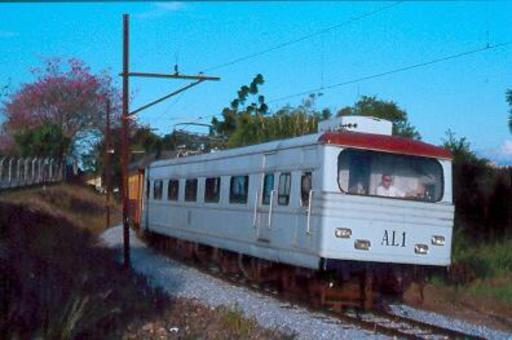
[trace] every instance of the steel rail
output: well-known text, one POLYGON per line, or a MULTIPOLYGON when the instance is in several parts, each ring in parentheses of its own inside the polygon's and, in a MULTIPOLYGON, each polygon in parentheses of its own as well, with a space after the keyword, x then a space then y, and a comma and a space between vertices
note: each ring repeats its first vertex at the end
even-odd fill
MULTIPOLYGON (((480 340, 486 338, 469 334, 456 330, 435 325, 415 319, 391 313, 386 307, 376 307, 368 311, 359 311, 355 312, 345 311, 335 311, 325 307, 316 307, 304 300, 300 296, 296 296, 297 300, 293 300, 279 295, 277 287, 267 284, 264 285, 251 283, 242 273, 238 274, 228 274, 224 273, 212 262, 208 264, 196 261, 192 258, 188 258, 184 259, 176 254, 163 251, 164 255, 169 257, 176 261, 192 267, 207 275, 215 277, 228 283, 243 287, 286 303, 291 303, 315 312, 319 312, 323 314, 366 330, 389 336, 410 339, 430 339, 438 337, 445 339, 475 339, 480 340)), ((168 236, 153 234, 154 236, 171 239, 168 236)), ((240 263, 240 258, 235 259, 240 263)))

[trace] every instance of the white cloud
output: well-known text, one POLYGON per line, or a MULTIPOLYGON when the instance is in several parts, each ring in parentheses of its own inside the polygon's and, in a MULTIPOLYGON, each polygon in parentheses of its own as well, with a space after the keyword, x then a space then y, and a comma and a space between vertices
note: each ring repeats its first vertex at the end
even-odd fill
POLYGON ((505 140, 505 142, 501 145, 500 150, 500 152, 502 155, 512 157, 512 140, 505 140))
POLYGON ((19 35, 19 33, 10 31, 6 31, 0 30, 0 38, 10 38, 15 37, 19 35))
POLYGON ((512 140, 506 139, 499 147, 483 150, 479 154, 484 157, 500 165, 512 165, 512 140))
POLYGON ((159 17, 163 16, 170 13, 176 12, 184 8, 184 2, 167 2, 165 3, 159 3, 153 4, 153 6, 150 10, 140 13, 133 15, 137 18, 141 19, 145 19, 159 17))
POLYGON ((167 2, 165 3, 159 3, 155 4, 157 8, 159 8, 166 11, 176 11, 180 10, 184 7, 184 3, 182 2, 167 2))

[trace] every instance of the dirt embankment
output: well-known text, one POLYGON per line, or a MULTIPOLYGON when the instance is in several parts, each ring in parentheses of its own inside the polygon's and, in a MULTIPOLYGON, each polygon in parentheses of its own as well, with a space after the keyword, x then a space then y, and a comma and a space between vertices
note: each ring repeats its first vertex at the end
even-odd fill
POLYGON ((144 278, 124 269, 115 260, 116 254, 112 251, 98 246, 96 235, 105 228, 105 218, 104 197, 81 186, 60 185, 44 189, 34 189, 3 195, 0 199, 0 333, 9 338, 153 338, 157 339, 183 337, 229 338, 237 337, 274 338, 280 334, 260 328, 254 321, 242 318, 236 311, 211 309, 192 301, 171 299, 160 291, 149 286, 144 278))

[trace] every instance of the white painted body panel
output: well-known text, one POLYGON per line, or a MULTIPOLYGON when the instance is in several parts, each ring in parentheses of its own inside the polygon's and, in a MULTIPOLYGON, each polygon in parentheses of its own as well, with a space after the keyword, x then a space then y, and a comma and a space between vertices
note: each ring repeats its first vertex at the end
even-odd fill
POLYGON ((376 262, 406 263, 424 265, 448 265, 450 260, 453 207, 451 203, 451 162, 444 160, 440 161, 444 171, 445 189, 441 202, 432 203, 386 198, 349 195, 341 192, 337 183, 337 157, 344 148, 317 143, 319 133, 291 139, 178 159, 153 162, 146 170, 146 178, 150 180, 164 179, 163 200, 154 200, 151 193, 149 200, 145 199, 142 226, 154 232, 254 256, 308 268, 318 269, 322 258, 376 262), (260 205, 256 198, 261 195, 264 172, 274 172, 276 190, 280 172, 292 172, 291 194, 289 206, 279 206, 275 197, 270 227, 268 223, 269 207, 260 205), (249 175, 248 204, 229 204, 229 184, 231 175, 249 175), (307 207, 302 207, 300 200, 300 178, 303 171, 313 171, 313 195, 311 215, 311 232, 307 233, 307 207), (204 203, 204 178, 221 176, 221 197, 219 203, 204 203), (385 229, 406 232, 406 247, 397 247, 381 245, 385 229), (184 202, 185 178, 198 178, 198 202, 184 202), (167 179, 180 179, 179 202, 167 201, 167 179), (348 239, 335 238, 334 231, 338 227, 352 228, 352 237, 348 239), (369 239, 372 247, 367 251, 353 249, 355 239, 369 239), (425 255, 416 255, 413 248, 416 243, 428 244, 430 251, 425 255), (430 242, 432 235, 443 235, 446 239, 446 246, 433 246, 430 242))

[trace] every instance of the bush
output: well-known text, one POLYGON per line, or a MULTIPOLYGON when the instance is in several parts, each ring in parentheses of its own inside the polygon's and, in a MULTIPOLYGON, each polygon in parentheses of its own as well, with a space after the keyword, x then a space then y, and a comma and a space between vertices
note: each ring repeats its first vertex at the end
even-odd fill
POLYGON ((452 269, 451 267, 453 283, 467 283, 477 278, 482 279, 510 276, 512 275, 512 252, 509 250, 512 249, 512 239, 506 240, 489 244, 475 245, 467 245, 463 247, 458 245, 458 242, 454 242, 453 260, 452 269))

